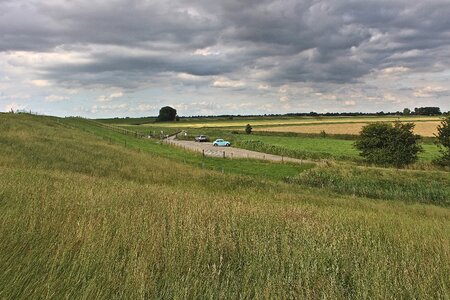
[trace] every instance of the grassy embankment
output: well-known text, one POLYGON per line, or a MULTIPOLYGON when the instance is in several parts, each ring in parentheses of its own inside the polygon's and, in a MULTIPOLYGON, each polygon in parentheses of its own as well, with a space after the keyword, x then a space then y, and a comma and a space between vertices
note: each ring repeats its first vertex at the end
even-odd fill
MULTIPOLYGON (((311 168, 314 165, 310 163, 299 164, 289 163, 280 164, 267 161, 240 159, 227 159, 211 157, 204 158, 200 153, 185 152, 181 149, 170 147, 162 143, 157 139, 138 139, 134 137, 133 131, 128 131, 128 135, 105 128, 100 126, 96 126, 96 123, 88 120, 77 118, 69 118, 63 120, 64 124, 86 131, 109 142, 119 144, 137 150, 145 151, 161 157, 168 158, 174 161, 221 172, 256 176, 269 179, 281 180, 288 176, 293 176, 303 171, 311 168)), ((143 132, 134 131, 141 134, 146 134, 143 132)))
POLYGON ((337 195, 330 191, 294 184, 263 180, 258 177, 238 176, 205 170, 151 153, 143 147, 140 152, 107 142, 79 129, 67 127, 64 120, 24 115, 0 115, 0 221, 0 297, 5 299, 56 298, 303 298, 447 298, 450 293, 450 213, 448 208, 422 204, 406 204, 402 201, 387 201, 337 195))

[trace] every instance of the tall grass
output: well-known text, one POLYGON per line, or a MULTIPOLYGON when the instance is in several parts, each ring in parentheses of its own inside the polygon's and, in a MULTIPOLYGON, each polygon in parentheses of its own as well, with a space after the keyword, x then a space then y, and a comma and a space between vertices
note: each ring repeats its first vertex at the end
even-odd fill
POLYGON ((236 142, 236 145, 241 148, 255 151, 268 153, 302 159, 328 159, 335 158, 351 160, 355 160, 357 158, 351 156, 343 155, 338 155, 326 152, 310 151, 307 150, 302 147, 298 147, 298 149, 294 149, 272 144, 267 143, 257 140, 244 140, 236 142))
POLYGON ((340 298, 446 298, 450 293, 450 213, 448 208, 420 204, 407 205, 399 201, 373 201, 356 197, 329 195, 319 189, 265 180, 252 176, 238 176, 208 171, 175 160, 113 144, 75 128, 69 128, 58 119, 29 116, 0 116, 0 295, 2 299, 71 298, 97 298, 101 299, 126 298, 340 298))
POLYGON ((309 186, 317 187, 325 189, 329 189, 340 194, 344 194, 379 199, 402 200, 408 202, 419 202, 428 203, 450 207, 450 173, 444 172, 401 170, 364 168, 356 167, 341 167, 335 166, 332 168, 323 167, 314 169, 304 173, 293 179, 288 179, 288 182, 293 182, 309 186))

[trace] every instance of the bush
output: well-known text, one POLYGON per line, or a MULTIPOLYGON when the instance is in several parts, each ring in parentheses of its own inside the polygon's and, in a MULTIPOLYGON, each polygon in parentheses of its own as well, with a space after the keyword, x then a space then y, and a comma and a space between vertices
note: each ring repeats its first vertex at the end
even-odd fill
POLYGON ((355 147, 360 151, 360 155, 365 158, 368 162, 377 164, 392 165, 400 167, 416 162, 418 158, 417 155, 422 149, 420 145, 418 145, 419 136, 414 134, 413 131, 415 125, 412 123, 402 123, 397 121, 393 125, 389 123, 375 123, 364 126, 361 131, 359 139, 355 143, 355 147))
POLYGON ((437 138, 437 143, 440 148, 440 153, 441 151, 442 156, 435 161, 437 164, 445 166, 450 166, 450 116, 447 116, 441 123, 437 128, 438 133, 435 135, 437 138))
POLYGON ((253 129, 251 125, 249 124, 247 124, 245 128, 245 132, 248 134, 251 134, 252 133, 252 129, 253 129))

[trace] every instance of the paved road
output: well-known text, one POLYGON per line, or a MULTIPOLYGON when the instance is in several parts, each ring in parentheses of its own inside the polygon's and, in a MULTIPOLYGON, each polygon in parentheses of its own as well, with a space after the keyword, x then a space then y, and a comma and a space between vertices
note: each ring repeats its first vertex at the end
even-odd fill
POLYGON ((302 160, 294 158, 286 157, 258 152, 244 149, 231 147, 217 147, 213 146, 211 142, 196 142, 192 141, 178 140, 173 136, 166 139, 165 142, 169 144, 189 150, 197 152, 203 153, 207 156, 215 157, 238 158, 246 158, 266 160, 281 162, 308 163, 313 161, 302 160))

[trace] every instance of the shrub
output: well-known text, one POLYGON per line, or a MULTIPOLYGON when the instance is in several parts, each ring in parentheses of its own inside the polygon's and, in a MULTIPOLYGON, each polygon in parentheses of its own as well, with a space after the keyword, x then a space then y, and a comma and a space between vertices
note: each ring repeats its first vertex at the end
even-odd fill
POLYGON ((360 155, 365 158, 368 162, 377 164, 392 165, 400 167, 416 162, 418 158, 417 155, 422 149, 420 145, 418 145, 419 136, 414 134, 413 131, 415 125, 412 123, 402 123, 397 121, 393 125, 389 123, 381 123, 379 122, 367 125, 362 128, 359 139, 355 143, 355 147, 360 151, 360 155))
POLYGON ((252 126, 249 124, 247 124, 245 128, 245 132, 248 134, 251 134, 252 132, 252 126))
POLYGON ((438 133, 435 135, 437 138, 437 143, 440 148, 440 153, 441 151, 442 156, 435 161, 437 163, 444 166, 450 166, 450 116, 446 116, 441 123, 437 128, 438 133))

